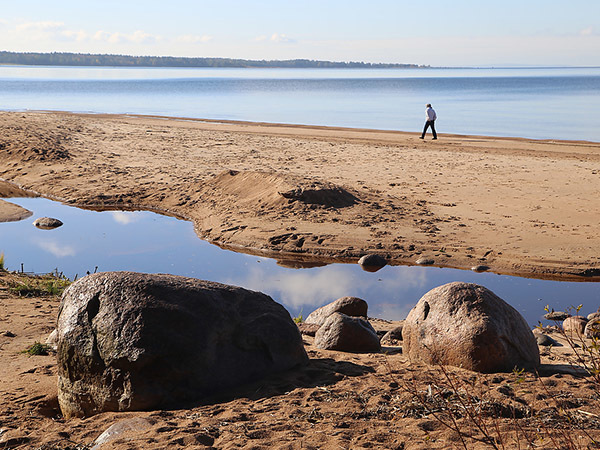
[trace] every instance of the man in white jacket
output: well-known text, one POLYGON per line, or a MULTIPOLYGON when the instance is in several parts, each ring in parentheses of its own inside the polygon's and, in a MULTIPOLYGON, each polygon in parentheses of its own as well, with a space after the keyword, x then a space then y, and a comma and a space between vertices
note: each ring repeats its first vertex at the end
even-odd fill
POLYGON ((437 134, 435 128, 435 121, 437 117, 435 110, 432 108, 431 104, 426 104, 426 122, 420 139, 424 139, 426 133, 428 128, 430 127, 433 135, 433 140, 437 140, 437 134))

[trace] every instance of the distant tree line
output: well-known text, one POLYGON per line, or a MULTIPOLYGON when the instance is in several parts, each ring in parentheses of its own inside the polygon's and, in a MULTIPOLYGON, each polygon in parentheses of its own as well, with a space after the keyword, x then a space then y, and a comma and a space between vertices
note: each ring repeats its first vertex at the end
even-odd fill
POLYGON ((285 60, 253 60, 222 58, 203 58, 144 56, 110 55, 106 54, 60 53, 27 53, 0 51, 0 64, 60 66, 106 66, 129 67, 204 67, 237 68, 407 68, 430 67, 411 64, 375 63, 355 62, 345 62, 323 61, 303 59, 285 60))

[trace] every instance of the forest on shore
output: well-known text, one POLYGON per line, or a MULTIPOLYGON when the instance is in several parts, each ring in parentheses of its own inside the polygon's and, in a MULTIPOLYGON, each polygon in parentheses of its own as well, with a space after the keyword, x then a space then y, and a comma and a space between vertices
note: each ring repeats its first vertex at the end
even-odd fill
POLYGON ((208 67, 231 68, 423 68, 430 67, 413 64, 381 63, 325 61, 304 59, 280 60, 252 60, 227 58, 195 57, 147 56, 137 56, 102 54, 67 53, 63 52, 44 53, 0 51, 0 65, 32 65, 55 66, 102 66, 125 67, 208 67))

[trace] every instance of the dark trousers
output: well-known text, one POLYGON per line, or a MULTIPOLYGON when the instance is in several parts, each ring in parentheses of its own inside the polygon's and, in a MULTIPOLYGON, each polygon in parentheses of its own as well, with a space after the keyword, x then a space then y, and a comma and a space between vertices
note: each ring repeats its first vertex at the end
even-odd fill
POLYGON ((431 127, 432 135, 433 133, 433 138, 437 139, 437 134, 435 128, 435 121, 431 121, 429 120, 427 121, 426 121, 423 132, 421 137, 424 138, 428 128, 431 127))

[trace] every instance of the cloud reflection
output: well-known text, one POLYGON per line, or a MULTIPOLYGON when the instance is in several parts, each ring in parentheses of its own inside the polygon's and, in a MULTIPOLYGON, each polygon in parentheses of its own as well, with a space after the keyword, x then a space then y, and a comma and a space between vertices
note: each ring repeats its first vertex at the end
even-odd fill
POLYGON ((138 220, 138 216, 135 213, 131 212, 116 211, 112 211, 111 214, 112 216, 114 221, 118 223, 123 225, 127 225, 135 222, 138 220))
POLYGON ((55 241, 51 240, 37 240, 35 243, 38 247, 47 252, 58 258, 66 257, 71 256, 75 256, 77 252, 73 246, 61 244, 55 241))
POLYGON ((370 315, 397 320, 404 318, 427 288, 428 280, 426 269, 419 267, 390 267, 376 274, 362 271, 358 265, 331 265, 318 269, 288 269, 269 267, 253 267, 245 273, 245 279, 228 280, 228 282, 266 293, 282 304, 294 314, 300 312, 305 316, 315 309, 343 296, 355 296, 365 299, 369 304, 370 315))

